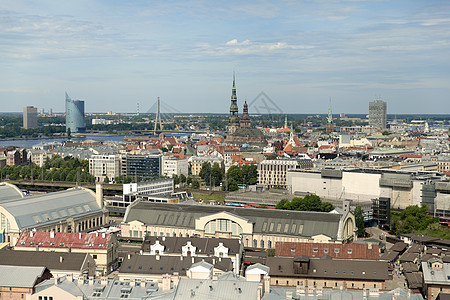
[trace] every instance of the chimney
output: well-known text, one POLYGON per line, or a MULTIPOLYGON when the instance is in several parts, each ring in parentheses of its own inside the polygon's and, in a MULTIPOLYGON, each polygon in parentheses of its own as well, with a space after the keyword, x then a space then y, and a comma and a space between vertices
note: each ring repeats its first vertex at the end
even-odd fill
POLYGON ((131 254, 128 254, 128 259, 131 259, 131 254))
POLYGON ((60 256, 59 261, 61 263, 63 263, 64 259, 62 256, 60 256))
POLYGON ((103 232, 102 234, 102 238, 105 238, 106 237, 106 233, 103 232))
POLYGON ((164 237, 163 235, 162 240, 165 241, 166 239, 165 235, 164 237))
POLYGON ((103 192, 102 185, 100 184, 96 184, 96 201, 100 208, 102 209, 103 207, 103 192))
POLYGON ((157 254, 155 258, 157 258, 155 259, 159 261, 160 260, 160 256, 158 255, 157 254))
POLYGON ((195 258, 193 256, 192 258, 192 264, 196 263, 195 262, 195 258))
POLYGON ((67 273, 66 278, 68 281, 69 282, 73 282, 73 274, 68 274, 67 273))
POLYGON ((170 288, 171 279, 169 275, 170 274, 165 274, 164 276, 163 274, 162 285, 162 290, 165 291, 169 291, 171 287, 170 288))
POLYGON ((136 283, 135 279, 131 279, 130 283, 130 287, 133 287, 137 284, 134 283, 136 283))
POLYGON ((213 258, 212 263, 214 266, 216 263, 216 262, 215 258, 213 258))
POLYGON ((174 287, 178 286, 178 282, 179 284, 180 277, 178 272, 174 272, 173 275, 172 280, 173 278, 173 283, 174 287))
POLYGON ((183 256, 181 254, 180 258, 180 261, 183 261, 183 256))
POLYGON ((33 237, 34 234, 33 231, 30 231, 30 237, 33 237))
POLYGON ((54 284, 57 285, 60 283, 60 278, 58 277, 54 277, 54 284))
POLYGON ((91 287, 94 283, 94 279, 93 278, 89 278, 88 282, 91 287))
POLYGON ((101 277, 101 284, 103 285, 107 285, 108 281, 108 277, 101 277))
POLYGON ((82 239, 82 233, 80 231, 79 235, 79 239, 82 239))
POLYGON ((50 238, 54 238, 55 237, 55 233, 56 232, 52 231, 50 233, 50 238))

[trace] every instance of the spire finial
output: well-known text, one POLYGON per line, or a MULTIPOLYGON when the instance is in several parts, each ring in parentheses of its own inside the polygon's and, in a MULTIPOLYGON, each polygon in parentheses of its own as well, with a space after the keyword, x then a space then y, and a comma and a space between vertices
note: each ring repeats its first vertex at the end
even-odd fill
POLYGON ((233 68, 233 88, 235 88, 235 68, 233 68))

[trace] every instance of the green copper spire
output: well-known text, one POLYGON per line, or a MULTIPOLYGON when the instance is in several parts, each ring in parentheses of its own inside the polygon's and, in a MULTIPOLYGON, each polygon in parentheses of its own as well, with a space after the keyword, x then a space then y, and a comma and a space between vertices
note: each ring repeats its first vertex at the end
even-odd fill
POLYGON ((328 116, 327 120, 330 125, 332 122, 332 113, 331 102, 331 98, 330 96, 329 105, 328 116))
POLYGON ((284 128, 288 128, 287 123, 287 115, 285 115, 285 117, 284 128))

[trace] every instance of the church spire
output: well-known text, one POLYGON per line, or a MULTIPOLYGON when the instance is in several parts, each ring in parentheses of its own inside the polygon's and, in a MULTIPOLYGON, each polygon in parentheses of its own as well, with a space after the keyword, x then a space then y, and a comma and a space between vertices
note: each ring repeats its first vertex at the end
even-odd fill
POLYGON ((236 87, 235 82, 235 72, 233 69, 233 82, 231 99, 230 112, 228 129, 228 133, 233 134, 239 126, 238 108, 237 103, 236 87))
POLYGON ((329 101, 329 105, 328 116, 327 121, 330 125, 332 122, 332 115, 331 100, 331 96, 329 101))

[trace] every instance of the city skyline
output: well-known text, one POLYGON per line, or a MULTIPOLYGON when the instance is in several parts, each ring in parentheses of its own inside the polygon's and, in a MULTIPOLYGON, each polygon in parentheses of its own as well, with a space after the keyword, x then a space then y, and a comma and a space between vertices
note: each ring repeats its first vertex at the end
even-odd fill
POLYGON ((3 71, 0 75, 0 96, 3 112, 18 112, 28 105, 60 112, 64 111, 64 91, 86 102, 86 112, 135 112, 137 103, 144 114, 158 98, 185 113, 223 113, 228 112, 232 73, 235 67, 238 105, 241 109, 246 99, 249 104, 263 90, 285 113, 326 113, 330 96, 334 113, 367 114, 370 100, 380 99, 388 103, 388 114, 449 114, 450 74, 450 4, 445 1, 297 1, 232 2, 220 3, 196 1, 186 3, 178 1, 148 3, 135 1, 122 2, 84 1, 57 3, 46 1, 35 2, 0 3, 0 33, 3 71))

